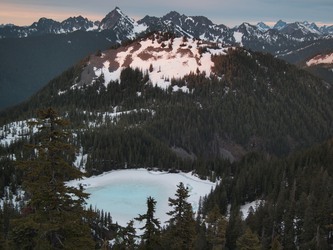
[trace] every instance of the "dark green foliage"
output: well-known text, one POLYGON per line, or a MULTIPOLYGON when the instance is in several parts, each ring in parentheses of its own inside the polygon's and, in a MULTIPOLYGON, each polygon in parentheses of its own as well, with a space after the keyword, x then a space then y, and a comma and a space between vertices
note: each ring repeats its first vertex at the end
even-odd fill
POLYGON ((36 123, 39 128, 38 141, 32 147, 34 151, 28 160, 18 163, 23 172, 23 186, 29 200, 23 209, 22 216, 13 222, 14 226, 12 232, 12 240, 17 247, 23 249, 76 249, 80 248, 91 249, 94 245, 87 222, 88 214, 84 209, 85 200, 88 196, 83 190, 68 186, 64 182, 70 179, 82 177, 82 173, 67 162, 72 162, 71 153, 71 148, 67 140, 69 136, 68 132, 64 131, 62 127, 67 124, 65 120, 61 119, 53 109, 50 108, 39 112, 39 119, 36 123))
POLYGON ((158 219, 154 217, 156 202, 154 198, 148 196, 147 201, 147 210, 146 214, 141 215, 140 216, 134 219, 140 222, 145 221, 145 225, 139 229, 144 230, 144 232, 141 238, 142 240, 141 246, 145 249, 149 250, 150 249, 155 249, 160 243, 159 244, 160 238, 159 240, 160 234, 160 223, 158 219))
POLYGON ((206 233, 207 235, 207 239, 211 246, 213 250, 221 249, 225 249, 224 248, 226 241, 226 231, 228 222, 226 218, 221 214, 217 205, 215 205, 213 209, 209 212, 205 221, 207 224, 207 229, 206 233))
POLYGON ((239 237, 243 234, 244 230, 244 225, 242 220, 241 215, 239 211, 239 207, 236 207, 231 211, 228 225, 226 231, 226 248, 229 249, 236 249, 236 242, 239 237))
POLYGON ((258 236, 251 231, 250 229, 246 229, 245 233, 237 240, 237 249, 242 250, 260 250, 261 248, 260 242, 258 236))
POLYGON ((223 187, 234 206, 231 211, 227 233, 227 247, 234 248, 235 239, 241 230, 240 221, 238 213, 238 206, 250 201, 263 198, 264 203, 260 204, 255 211, 251 212, 245 221, 252 231, 258 234, 262 245, 266 250, 273 245, 277 246, 282 245, 284 249, 294 249, 298 247, 314 249, 329 249, 332 243, 331 228, 327 226, 331 220, 331 215, 333 208, 333 171, 332 167, 333 147, 333 142, 330 140, 322 144, 305 151, 294 154, 284 159, 271 159, 249 156, 233 166, 235 174, 231 181, 226 178, 209 197, 204 203, 204 211, 211 210, 211 203, 224 199, 219 190, 223 187))
POLYGON ((169 221, 168 220, 169 226, 166 233, 167 241, 169 244, 170 249, 192 249, 193 247, 195 236, 195 225, 194 216, 191 204, 186 200, 189 196, 189 191, 181 181, 175 194, 176 198, 169 198, 169 206, 174 209, 166 213, 171 217, 169 221))
POLYGON ((136 235, 136 231, 134 227, 133 226, 134 222, 132 219, 131 222, 130 220, 125 228, 120 228, 120 230, 117 235, 115 242, 115 243, 112 249, 130 249, 128 250, 136 249, 136 240, 137 236, 136 235))

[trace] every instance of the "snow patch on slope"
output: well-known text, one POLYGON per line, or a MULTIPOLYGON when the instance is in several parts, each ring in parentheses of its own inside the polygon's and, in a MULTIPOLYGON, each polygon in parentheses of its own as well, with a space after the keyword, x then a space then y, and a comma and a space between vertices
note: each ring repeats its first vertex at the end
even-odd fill
POLYGON ((30 136, 30 134, 35 134, 38 130, 39 129, 35 126, 31 128, 28 124, 30 122, 34 122, 37 120, 33 118, 32 119, 13 122, 2 126, 1 128, 0 126, 0 145, 4 147, 8 147, 12 144, 16 142, 21 140, 23 138, 30 136))
POLYGON ((103 74, 105 79, 105 86, 111 81, 115 81, 120 79, 121 71, 128 66, 139 69, 143 72, 148 74, 152 84, 157 86, 163 89, 167 89, 171 84, 172 78, 179 79, 191 73, 204 72, 208 77, 211 73, 212 67, 214 66, 211 60, 211 55, 220 54, 226 54, 225 49, 220 45, 217 49, 208 48, 202 53, 199 52, 200 48, 208 45, 191 39, 184 41, 183 38, 174 38, 173 42, 170 40, 162 43, 149 39, 140 41, 140 45, 136 44, 126 47, 124 51, 118 52, 112 63, 116 62, 119 66, 115 69, 110 69, 110 61, 105 61, 100 68, 94 67, 96 79, 103 74))
POLYGON ((261 203, 265 202, 261 200, 256 200, 252 202, 250 202, 245 204, 240 207, 240 210, 243 216, 244 221, 248 216, 250 211, 250 207, 252 207, 253 211, 255 212, 261 203))
POLYGON ((236 43, 239 43, 242 47, 242 41, 243 33, 235 31, 233 35, 236 43))
POLYGON ((311 59, 306 62, 307 66, 310 66, 322 64, 333 64, 333 53, 329 53, 331 54, 321 55, 315 56, 315 57, 311 59))

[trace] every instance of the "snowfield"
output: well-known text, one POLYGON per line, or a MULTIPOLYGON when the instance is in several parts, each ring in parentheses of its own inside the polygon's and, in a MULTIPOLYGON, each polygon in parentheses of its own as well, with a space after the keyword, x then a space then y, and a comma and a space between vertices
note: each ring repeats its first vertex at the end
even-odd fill
POLYGON ((239 43, 241 47, 242 45, 242 41, 243 33, 235 31, 234 34, 234 38, 237 44, 238 43, 239 43))
MULTIPOLYGON (((168 203, 168 197, 175 198, 175 194, 177 189, 177 185, 182 181, 189 190, 190 196, 188 200, 192 205, 195 212, 197 211, 199 204, 199 199, 204 196, 210 193, 211 190, 215 188, 216 184, 207 180, 202 180, 190 173, 173 173, 154 171, 149 171, 145 169, 130 169, 126 170, 117 170, 105 173, 101 175, 69 182, 68 185, 79 186, 77 185, 82 184, 91 197, 87 200, 87 204, 110 213, 111 213, 112 219, 120 225, 125 226, 132 219, 138 216, 138 214, 144 214, 147 209, 146 203, 147 197, 151 196, 157 201, 155 217, 159 218, 162 226, 170 217, 165 213, 172 210, 168 203)), ((135 221, 135 227, 138 228, 144 226, 135 221)))
MULTIPOLYGON (((158 41, 150 39, 146 39, 127 47, 121 51, 117 51, 116 55, 111 58, 107 55, 115 51, 105 51, 102 58, 101 67, 93 67, 94 74, 95 76, 92 83, 103 74, 106 86, 112 81, 119 80, 121 72, 125 67, 137 68, 147 73, 152 84, 157 86, 163 89, 167 89, 171 84, 171 78, 179 79, 191 73, 204 72, 208 78, 212 72, 213 63, 210 56, 220 54, 225 55, 228 48, 224 48, 221 44, 210 44, 193 39, 189 39, 185 40, 179 37, 159 43, 158 41), (203 48, 207 48, 203 53, 199 50, 203 48), (111 67, 115 62, 119 66, 111 67)), ((187 89, 177 89, 173 91, 181 90, 187 92, 187 89)), ((76 84, 71 88, 78 88, 76 84)))
POLYGON ((7 124, 0 126, 0 146, 4 147, 8 147, 14 143, 21 140, 26 137, 27 138, 32 134, 36 133, 38 130, 37 126, 29 127, 28 123, 31 122, 36 122, 36 118, 32 118, 28 120, 26 120, 18 121, 7 124))

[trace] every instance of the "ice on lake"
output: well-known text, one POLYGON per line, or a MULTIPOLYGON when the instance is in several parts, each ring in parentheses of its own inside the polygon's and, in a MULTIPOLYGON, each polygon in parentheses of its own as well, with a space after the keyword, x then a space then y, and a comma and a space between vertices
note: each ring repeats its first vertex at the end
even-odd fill
POLYGON ((127 170, 119 170, 113 171, 81 180, 70 182, 70 185, 77 185, 82 184, 90 195, 87 203, 92 206, 110 213, 114 222, 124 226, 132 219, 138 216, 138 214, 144 214, 147 209, 146 201, 148 196, 152 196, 157 202, 155 216, 160 219, 162 226, 169 218, 167 214, 171 209, 168 204, 168 197, 174 198, 179 183, 183 182, 186 187, 188 187, 190 196, 188 200, 193 206, 194 211, 198 209, 199 198, 209 194, 216 184, 206 180, 202 180, 190 173, 169 173, 165 172, 149 171, 145 169, 129 169, 127 170))

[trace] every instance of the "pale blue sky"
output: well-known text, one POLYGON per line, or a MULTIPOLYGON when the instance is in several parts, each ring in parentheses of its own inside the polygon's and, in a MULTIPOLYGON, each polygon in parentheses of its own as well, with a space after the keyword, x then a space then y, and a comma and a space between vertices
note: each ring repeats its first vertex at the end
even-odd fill
POLYGON ((281 19, 288 22, 303 21, 315 22, 319 24, 333 24, 333 0, 199 0, 201 1, 193 0, 166 0, 162 1, 156 0, 61 0, 0 0, 0 24, 9 23, 20 25, 29 25, 36 21, 41 17, 51 18, 58 21, 61 21, 71 16, 76 16, 81 15, 92 20, 100 20, 109 12, 117 6, 128 16, 137 20, 147 15, 160 17, 173 10, 186 15, 191 16, 202 15, 207 17, 217 24, 224 24, 231 27, 246 22, 255 23, 262 21, 272 24, 281 19))

